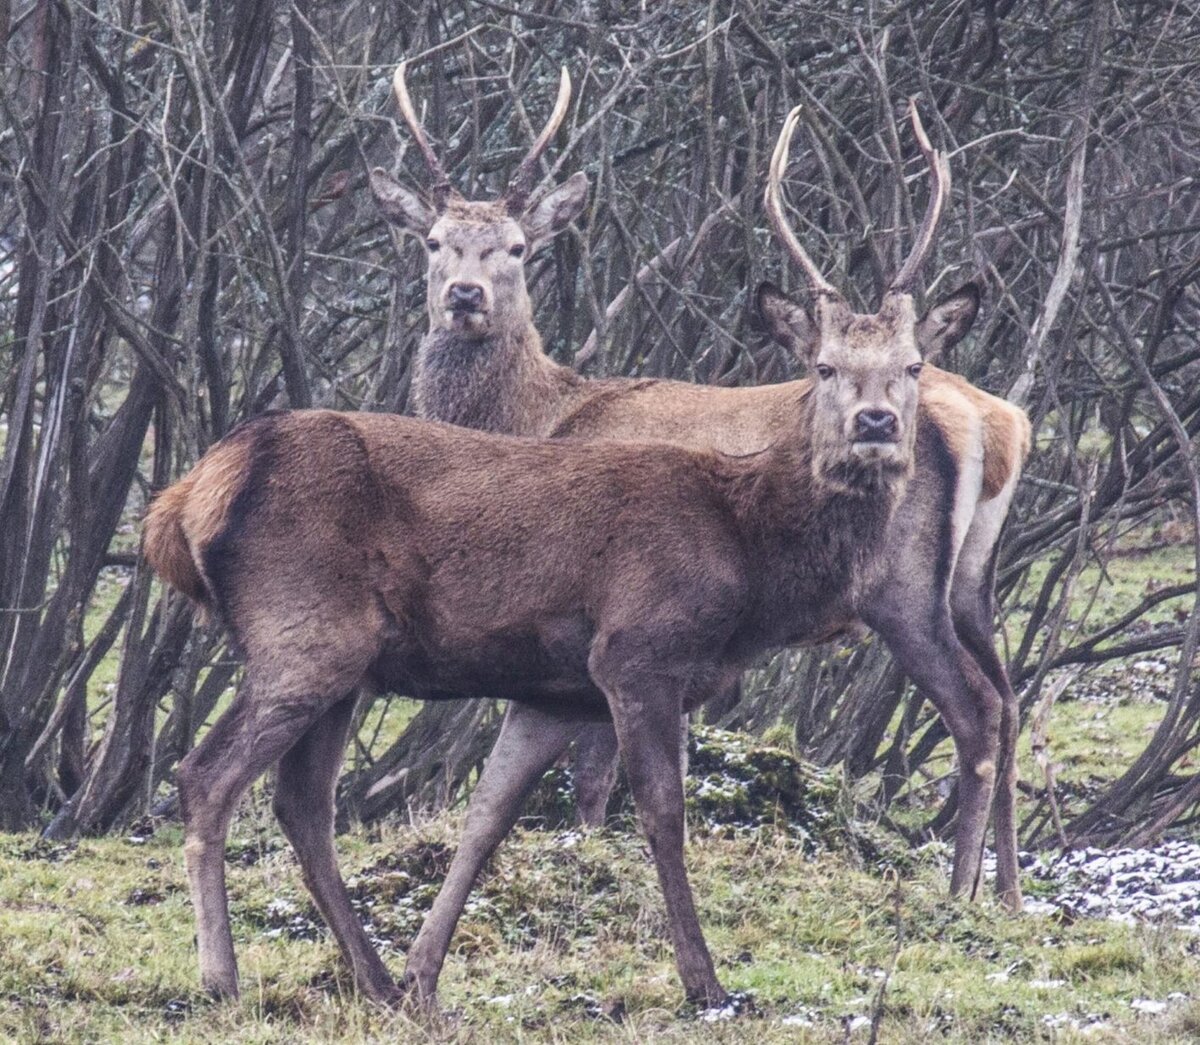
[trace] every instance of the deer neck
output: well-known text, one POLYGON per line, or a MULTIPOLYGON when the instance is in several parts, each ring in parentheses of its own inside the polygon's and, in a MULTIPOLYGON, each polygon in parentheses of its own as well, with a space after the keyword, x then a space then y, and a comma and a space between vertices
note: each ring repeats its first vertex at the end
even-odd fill
POLYGON ((499 332, 480 339, 465 338, 451 331, 431 330, 422 341, 416 360, 413 391, 417 416, 481 430, 520 435, 546 435, 565 407, 564 401, 581 380, 570 369, 554 363, 544 355, 538 332, 530 324, 527 329, 499 332))
POLYGON ((805 401, 796 431, 784 434, 761 454, 734 462, 733 502, 756 575, 755 634, 769 646, 822 640, 857 618, 862 595, 872 587, 885 563, 890 522, 907 486, 906 473, 880 471, 826 475, 816 469, 811 439, 807 437, 809 409, 805 401))

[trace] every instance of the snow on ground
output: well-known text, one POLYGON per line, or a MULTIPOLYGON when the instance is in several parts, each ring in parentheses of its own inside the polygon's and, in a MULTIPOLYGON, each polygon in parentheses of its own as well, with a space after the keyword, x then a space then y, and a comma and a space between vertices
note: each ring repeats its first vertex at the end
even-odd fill
POLYGON ((1058 856, 1022 854, 1023 874, 1037 884, 1026 899, 1026 909, 1034 913, 1057 914, 1072 917, 1105 918, 1123 922, 1162 922, 1200 933, 1200 843, 1182 840, 1167 840, 1152 848, 1107 850, 1088 848, 1070 851, 1058 856))

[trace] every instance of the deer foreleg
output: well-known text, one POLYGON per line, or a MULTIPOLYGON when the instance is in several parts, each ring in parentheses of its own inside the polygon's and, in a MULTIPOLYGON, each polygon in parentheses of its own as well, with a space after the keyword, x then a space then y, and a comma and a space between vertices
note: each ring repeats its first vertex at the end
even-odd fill
POLYGON ((610 695, 623 760, 643 832, 649 842, 666 905, 677 964, 687 998, 695 1004, 715 1006, 723 1003, 727 995, 719 982, 700 925, 684 862, 685 814, 680 752, 684 718, 680 717, 678 701, 665 709, 618 691, 610 695))
MULTIPOLYGON (((573 768, 578 819, 581 824, 590 827, 601 827, 606 819, 607 808, 616 779, 619 754, 616 732, 610 722, 592 723, 583 728, 575 744, 573 768)), ((680 774, 685 783, 688 767, 688 728, 689 716, 684 714, 681 721, 680 744, 680 774)))
POLYGON ((581 824, 590 827, 600 827, 604 822, 611 793, 616 781, 618 758, 618 745, 615 731, 610 722, 590 723, 581 730, 574 749, 573 772, 578 819, 581 824))
POLYGON ((589 660, 589 672, 606 694, 639 820, 651 850, 664 896, 678 970, 689 1001, 710 1006, 723 1004, 727 994, 719 983, 700 925, 684 861, 685 813, 681 760, 684 708, 697 706, 719 689, 727 674, 714 665, 677 656, 674 663, 663 662, 661 634, 651 623, 638 630, 613 627, 595 639, 589 660))

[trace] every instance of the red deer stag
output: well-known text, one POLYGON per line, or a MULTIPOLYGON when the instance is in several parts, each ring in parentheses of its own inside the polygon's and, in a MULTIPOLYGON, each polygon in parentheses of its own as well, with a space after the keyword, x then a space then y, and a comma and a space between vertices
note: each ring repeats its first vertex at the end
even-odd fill
MULTIPOLYGON (((994 779, 996 787, 997 891, 1010 907, 1019 909, 1015 816, 1016 702, 993 641, 992 567, 997 540, 1028 448, 1029 428, 1023 412, 944 371, 927 365, 921 384, 921 419, 927 434, 917 444, 916 474, 898 518, 895 556, 867 615, 898 659, 942 712, 960 753, 962 772, 952 889, 958 895, 972 890, 976 882, 994 779)), ((523 433, 595 439, 645 439, 746 454, 768 447, 812 386, 810 379, 760 388, 716 388, 662 380, 613 379, 589 382, 545 357, 530 319, 522 280, 519 324, 452 356, 440 352, 447 339, 432 330, 421 347, 414 386, 419 412, 475 428, 500 428, 523 433)), ((445 885, 408 956, 409 975, 427 990, 435 983, 458 917, 479 868, 510 829, 535 778, 529 766, 549 766, 561 753, 552 734, 517 721, 535 713, 515 702, 472 801, 465 832, 445 885)), ((470 245, 479 228, 459 222, 447 209, 421 209, 420 199, 376 170, 371 185, 385 214, 404 229, 440 244, 447 230, 470 245)), ((582 820, 601 820, 615 768, 616 736, 607 722, 584 728, 579 743, 585 754, 575 768, 582 820)), ((970 283, 932 308, 917 328, 927 354, 942 352, 967 332, 978 307, 978 290, 970 283)), ((772 335, 793 348, 810 324, 803 310, 766 285, 758 296, 772 335)), ((779 195, 780 169, 767 199, 772 224, 819 296, 826 286, 784 221, 779 195)), ((446 323, 444 288, 456 278, 441 253, 430 253, 429 294, 431 324, 446 323)), ((402 111, 438 184, 445 179, 408 98, 402 66, 394 80, 402 111)), ((903 276, 914 281, 934 230, 932 208, 903 276)), ((914 129, 927 156, 931 152, 914 110, 914 129)), ((933 192, 940 206, 949 184, 933 192)))
MULTIPOLYGON (((893 553, 892 517, 913 472, 914 451, 928 425, 917 422, 922 329, 906 282, 893 284, 875 315, 858 315, 831 285, 814 279, 815 309, 796 332, 796 346, 821 376, 759 454, 738 457, 665 445, 517 439, 400 417, 315 411, 284 412, 249 420, 209 450, 191 473, 155 499, 146 518, 143 553, 161 578, 222 619, 245 662, 245 680, 233 703, 178 768, 187 870, 196 913, 202 983, 219 995, 236 996, 238 985, 224 877, 225 838, 237 801, 253 780, 278 762, 274 807, 308 884, 365 994, 387 1001, 400 994, 352 909, 337 866, 333 837, 333 787, 357 695, 362 688, 403 692, 427 699, 501 697, 528 704, 535 714, 504 726, 539 734, 515 751, 569 743, 582 719, 611 716, 664 895, 679 973, 689 1000, 713 1006, 725 998, 700 928, 683 859, 684 807, 679 762, 681 716, 723 690, 766 651, 828 636, 858 618, 893 553)), ((775 193, 796 117, 794 111, 781 134, 768 192, 775 193)), ((924 235, 901 275, 919 263, 924 235)), ((524 770, 540 776, 540 758, 524 770)))

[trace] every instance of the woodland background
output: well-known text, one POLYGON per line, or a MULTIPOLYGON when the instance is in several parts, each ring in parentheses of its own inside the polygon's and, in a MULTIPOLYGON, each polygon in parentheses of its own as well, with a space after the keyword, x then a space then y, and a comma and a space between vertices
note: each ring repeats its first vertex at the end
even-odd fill
MULTIPOLYGON (((590 374, 645 374, 728 384, 783 380, 794 371, 751 314, 752 289, 765 277, 798 288, 760 210, 766 160, 787 110, 806 104, 786 185, 803 240, 831 278, 863 306, 875 302, 924 208, 927 176, 902 113, 916 94, 932 138, 950 153, 955 186, 926 285, 934 296, 974 276, 988 287, 981 321, 945 365, 1030 410, 1036 445, 1010 517, 999 572, 1006 654, 1038 761, 1022 802, 1024 842, 1145 840, 1196 815, 1200 778, 1191 758, 1200 735, 1195 562, 1200 555, 1200 474, 1193 446, 1200 423, 1200 8, 1190 2, 695 2, 325 2, 321 0, 0 0, 0 827, 43 827, 57 837, 105 831, 147 811, 170 812, 172 770, 237 681, 238 667, 215 629, 193 628, 190 611, 137 564, 138 523, 146 501, 239 421, 274 406, 404 411, 413 354, 425 326, 422 248, 393 238, 364 186, 377 163, 420 186, 424 170, 394 107, 389 74, 407 56, 410 87, 460 189, 470 197, 498 193, 552 104, 560 65, 576 82, 569 118, 544 162, 546 183, 584 169, 593 189, 584 219, 529 263, 528 278, 548 352, 590 374), (1169 667, 1152 724, 1126 762, 1059 816, 1048 730, 1054 704, 1093 673, 1152 654, 1169 667), (1174 574, 1151 577, 1106 617, 1091 613, 1109 564, 1132 549, 1171 547, 1174 574)), ((875 643, 781 656, 755 674, 722 724, 758 731, 783 724, 809 759, 843 768, 865 802, 890 815, 929 793, 940 798, 927 828, 944 832, 954 816, 953 767, 936 760, 946 733, 875 643)), ((489 747, 498 712, 485 704, 415 707, 395 697, 367 708, 340 790, 347 815, 365 818, 457 801, 489 747)))

